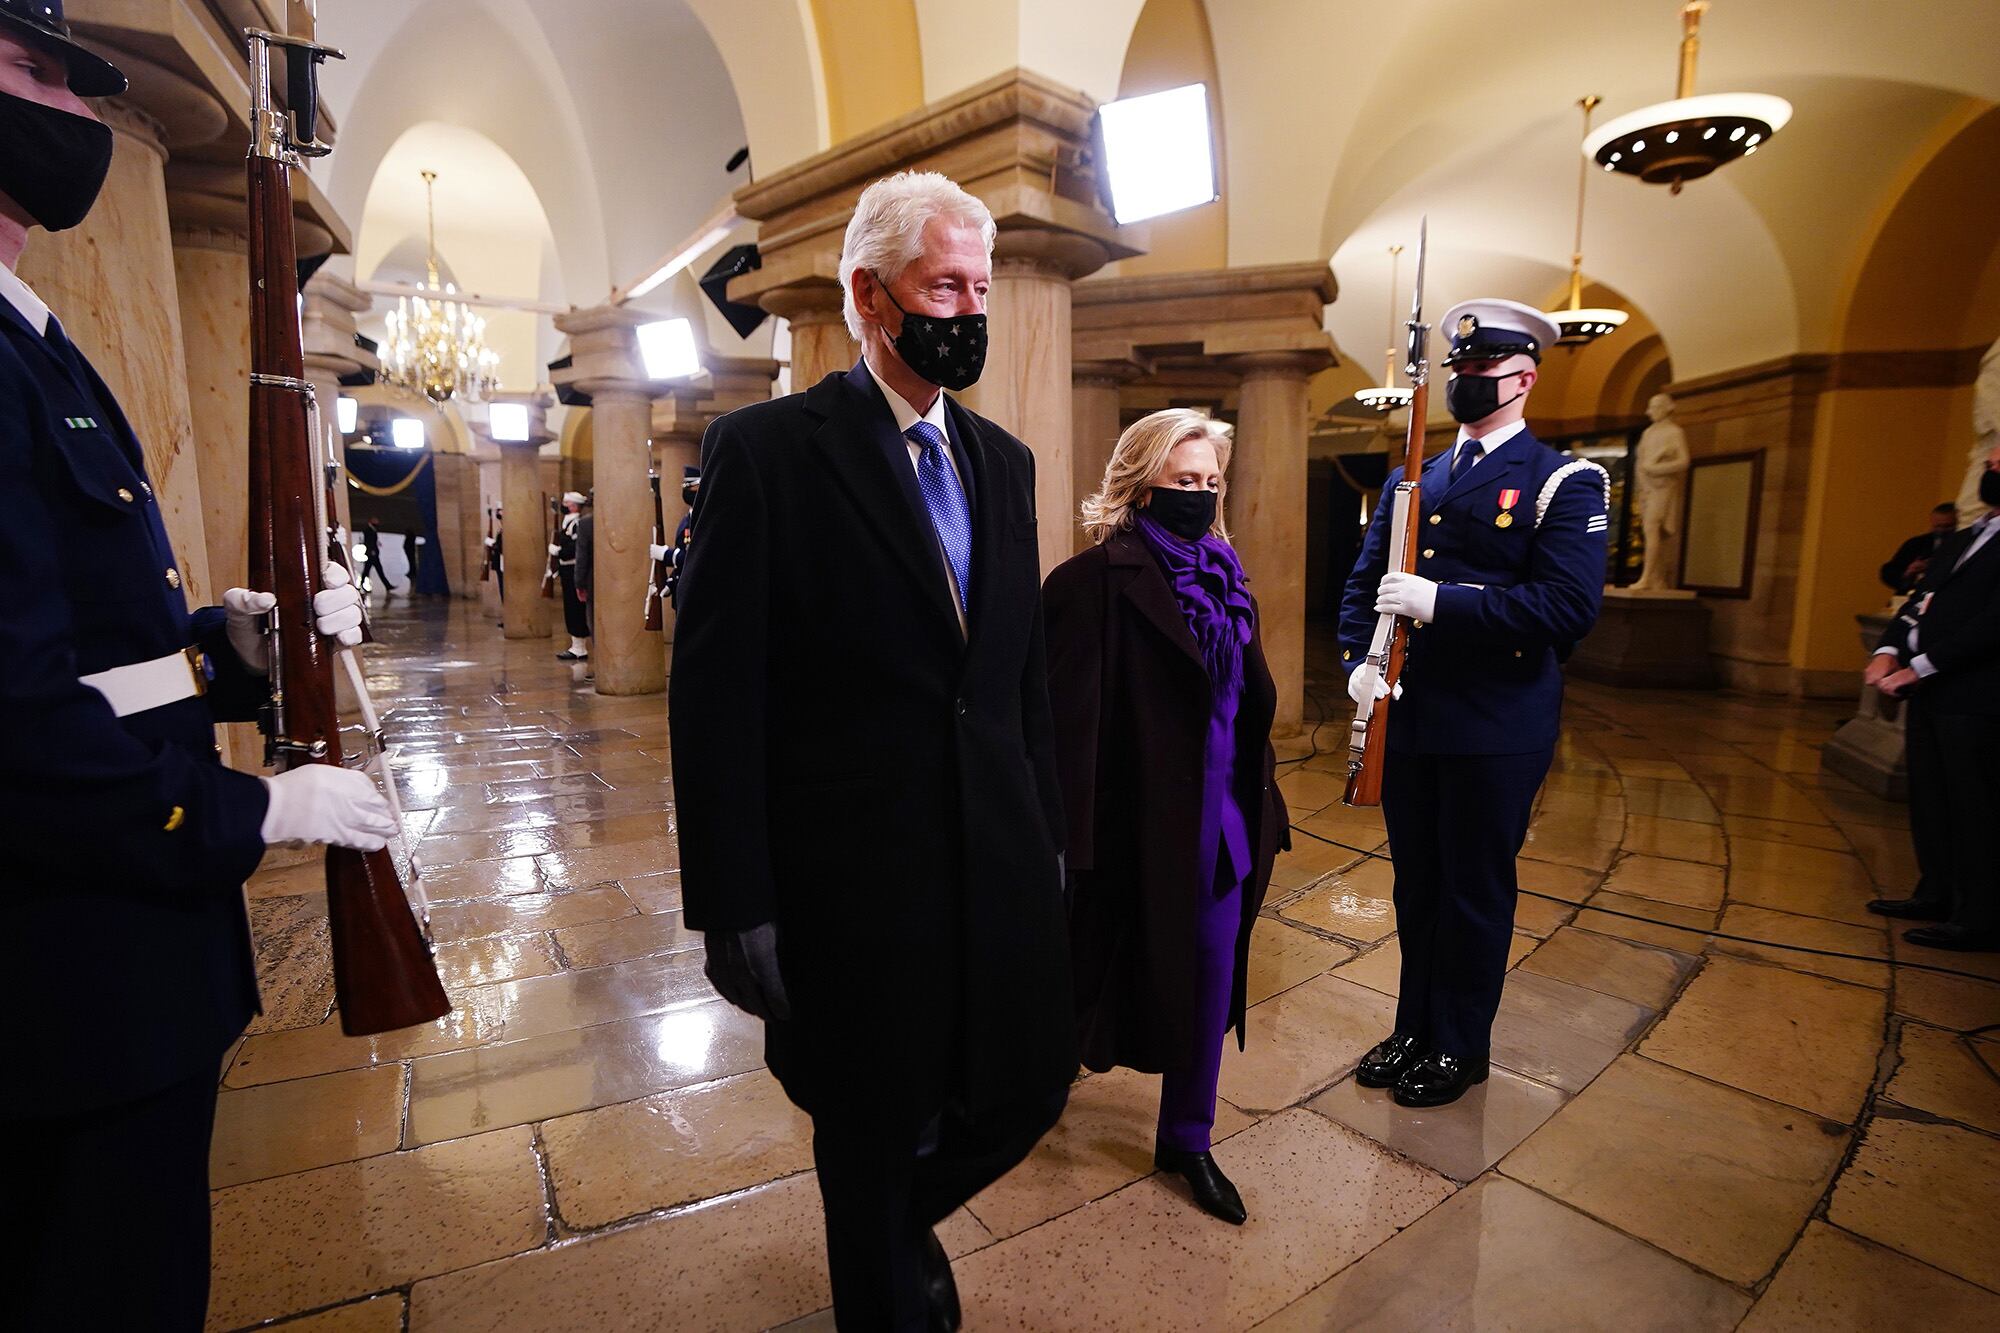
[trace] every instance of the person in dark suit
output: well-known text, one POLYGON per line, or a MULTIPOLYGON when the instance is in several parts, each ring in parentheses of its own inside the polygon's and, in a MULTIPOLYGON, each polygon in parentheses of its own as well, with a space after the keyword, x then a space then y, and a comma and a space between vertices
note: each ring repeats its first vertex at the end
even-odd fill
POLYGON ((364 593, 372 589, 371 574, 380 576, 386 594, 395 590, 395 585, 388 582, 386 572, 381 559, 381 537, 378 519, 369 518, 362 531, 364 563, 357 579, 364 593))
POLYGON ((1550 765, 1560 723, 1563 661, 1598 618, 1604 580, 1609 478, 1596 464, 1561 457, 1529 433, 1523 419, 1543 351, 1556 343, 1560 330, 1544 313, 1516 302, 1490 299, 1463 303, 1448 312, 1439 328, 1449 335, 1447 406, 1462 426, 1453 447, 1426 461, 1421 483, 1418 572, 1390 572, 1392 504, 1401 469, 1390 473, 1344 595, 1339 635, 1352 698, 1385 697, 1388 691, 1369 655, 1379 616, 1394 614, 1413 620, 1399 700, 1389 714, 1382 806, 1395 872, 1393 895, 1403 959, 1395 1031, 1363 1058, 1356 1079, 1363 1087, 1387 1087, 1402 1106, 1425 1107, 1450 1103, 1488 1075, 1490 1032, 1503 985, 1517 895, 1516 864, 1536 792, 1550 765))
POLYGON ((1978 522, 1945 538, 1931 557, 1923 580, 1885 632, 1863 678, 1888 697, 1909 696, 1906 729, 1910 822, 1921 878, 1909 898, 1870 901, 1869 910, 1883 916, 1929 923, 1905 931, 1904 939, 1926 947, 1972 951, 2000 951, 2000 863, 1991 850, 1993 822, 2000 807, 2000 624, 2000 446, 1988 454, 1978 496, 1990 511, 1978 522))
POLYGON ((1155 1164, 1185 1178, 1199 1207, 1235 1225, 1247 1219, 1245 1204, 1210 1152, 1223 1041, 1232 1027, 1243 1041, 1248 953, 1276 853, 1291 841, 1269 736, 1277 699, 1258 635, 1257 608, 1222 519, 1230 428, 1195 411, 1172 408, 1141 419, 1121 435, 1099 491, 1083 505, 1084 527, 1095 544, 1051 572, 1044 594, 1060 781, 1065 801, 1077 1022, 1084 1063, 1100 1072, 1119 1065, 1163 1074, 1155 1164))
POLYGON ((842 1330, 956 1328, 958 1301, 935 1224, 1023 1157, 1059 1115, 1076 1068, 1059 857, 1062 844, 1040 610, 1033 456, 1022 443, 941 391, 968 387, 982 368, 994 225, 985 205, 937 173, 900 173, 860 195, 840 260, 848 326, 863 346, 862 362, 798 393, 724 414, 705 433, 697 528, 683 572, 669 694, 686 923, 705 933, 708 972, 722 997, 766 1021, 768 1063, 792 1100, 812 1116, 836 1318, 842 1330))
MULTIPOLYGON (((209 1279, 207 1165, 220 1062, 259 1006, 243 885, 269 842, 297 839, 379 848, 393 829, 386 802, 365 774, 315 764, 264 781, 220 764, 214 721, 251 719, 269 695, 262 623, 275 599, 241 588, 191 615, 141 446, 114 397, 53 312, 14 272, 32 226, 62 231, 89 213, 112 155, 112 137, 85 99, 123 91, 124 75, 70 40, 59 3, 0 0, 0 586, 0 842, 7 846, 10 924, 24 943, 0 974, 0 1006, 18 1018, 7 1044, 17 1069, 0 1110, 17 1153, 9 1168, 7 1252, 14 1256, 10 1322, 21 1328, 201 1329, 209 1279)), ((319 630, 358 643, 360 602, 343 569, 328 564, 315 609, 319 630)))
POLYGON ((1916 588, 1924 576, 1928 561, 1942 542, 1956 530, 1958 515, 1955 502, 1945 502, 1935 506, 1931 514, 1929 531, 1905 540, 1890 559, 1881 566, 1878 577, 1890 590, 1900 595, 1906 595, 1916 588))

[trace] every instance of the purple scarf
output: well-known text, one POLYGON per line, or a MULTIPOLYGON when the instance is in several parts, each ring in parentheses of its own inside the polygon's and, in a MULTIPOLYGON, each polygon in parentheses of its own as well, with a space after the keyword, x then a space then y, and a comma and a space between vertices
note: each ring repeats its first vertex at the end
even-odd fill
POLYGON ((1233 548, 1210 532, 1196 542, 1184 541, 1141 511, 1135 526, 1154 552, 1182 611, 1219 696, 1233 696, 1241 687, 1243 650, 1253 635, 1252 605, 1242 568, 1233 548))

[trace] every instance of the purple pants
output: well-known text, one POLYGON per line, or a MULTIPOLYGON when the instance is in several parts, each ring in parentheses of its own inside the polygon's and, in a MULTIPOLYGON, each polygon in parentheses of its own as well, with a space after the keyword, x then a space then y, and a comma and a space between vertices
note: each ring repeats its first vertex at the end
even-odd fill
POLYGON ((1195 969, 1184 981, 1195 998, 1197 1018, 1194 1038, 1183 1063, 1163 1075, 1156 1143, 1165 1149, 1199 1153, 1210 1150, 1222 1053, 1233 996, 1237 942, 1241 924, 1242 885, 1239 881, 1201 905, 1196 922, 1195 969))

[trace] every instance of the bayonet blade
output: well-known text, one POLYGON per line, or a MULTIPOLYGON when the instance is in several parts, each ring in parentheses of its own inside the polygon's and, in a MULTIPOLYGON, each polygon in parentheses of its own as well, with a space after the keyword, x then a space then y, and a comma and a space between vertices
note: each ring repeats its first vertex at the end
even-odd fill
POLYGON ((1427 252, 1427 214, 1421 220, 1411 314, 1407 324, 1408 338, 1406 373, 1412 386, 1427 382, 1428 368, 1427 345, 1427 326, 1423 321, 1423 306, 1427 252))

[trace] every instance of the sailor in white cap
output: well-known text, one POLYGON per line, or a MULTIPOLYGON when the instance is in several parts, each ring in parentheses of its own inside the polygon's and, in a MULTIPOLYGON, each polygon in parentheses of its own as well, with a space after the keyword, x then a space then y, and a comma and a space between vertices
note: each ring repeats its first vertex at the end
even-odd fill
MULTIPOLYGON (((1445 401, 1461 428, 1452 448, 1427 461, 1421 480, 1417 570, 1390 572, 1389 504, 1378 506, 1343 598, 1340 637, 1353 698, 1387 693, 1365 657, 1378 615, 1392 612, 1414 621, 1398 702, 1390 714, 1382 806, 1395 870, 1394 899, 1403 956, 1395 1031, 1366 1055, 1356 1073, 1362 1086, 1392 1088, 1397 1103, 1415 1107, 1443 1105, 1487 1077, 1490 1034, 1504 980, 1517 891, 1515 862, 1559 732, 1563 661, 1597 619, 1606 570, 1608 476, 1594 464, 1562 456, 1529 433, 1524 417, 1543 355, 1560 337, 1556 324, 1539 310, 1507 299, 1481 299, 1455 305, 1439 326, 1450 341, 1445 401)), ((1386 480, 1385 495, 1403 479, 1399 469, 1386 480)))
POLYGON ((565 626, 570 638, 569 647, 555 655, 562 661, 580 661, 588 658, 590 649, 590 626, 587 607, 579 593, 577 573, 581 511, 586 503, 585 494, 571 490, 561 496, 563 511, 555 541, 549 546, 550 553, 557 561, 565 626))

